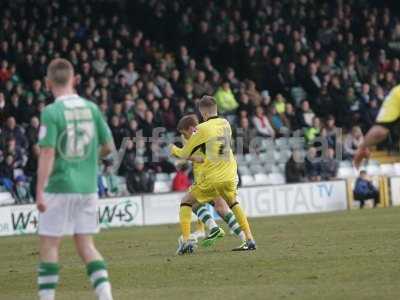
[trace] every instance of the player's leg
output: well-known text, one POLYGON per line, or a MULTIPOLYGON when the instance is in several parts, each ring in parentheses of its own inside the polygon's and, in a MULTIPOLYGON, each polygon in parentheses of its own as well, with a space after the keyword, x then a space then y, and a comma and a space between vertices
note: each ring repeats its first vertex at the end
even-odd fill
POLYGON ((237 221, 234 214, 232 212, 227 204, 225 200, 224 201, 221 197, 217 197, 219 198, 214 199, 214 208, 219 215, 221 216, 228 226, 233 233, 239 238, 241 242, 245 242, 246 241, 246 237, 243 231, 237 221))
POLYGON ((64 194, 53 194, 45 193, 44 198, 47 205, 47 208, 45 212, 39 214, 38 232, 39 238, 39 254, 38 277, 39 300, 53 300, 55 297, 55 291, 58 284, 60 267, 58 262, 59 260, 59 249, 61 241, 63 235, 71 234, 72 229, 70 221, 69 208, 70 203, 64 194))
POLYGON ((196 222, 196 229, 194 233, 192 235, 197 239, 206 237, 205 236, 205 225, 202 221, 198 219, 196 222))
POLYGON ((197 203, 192 206, 193 211, 201 222, 206 226, 209 231, 213 230, 213 229, 218 227, 218 226, 211 214, 206 204, 203 204, 197 203))
POLYGON ((192 253, 196 245, 196 241, 190 239, 191 226, 192 212, 192 206, 195 200, 191 194, 187 193, 181 201, 179 213, 179 219, 182 236, 180 240, 179 238, 178 248, 176 252, 179 256, 187 253, 192 253))
POLYGON ((99 300, 112 300, 111 286, 105 261, 95 246, 92 235, 98 233, 99 229, 97 217, 97 195, 92 194, 90 195, 81 195, 74 199, 74 240, 77 252, 85 264, 88 275, 92 286, 99 300))
POLYGON ((200 244, 205 247, 209 247, 213 245, 220 239, 225 236, 224 230, 217 225, 210 212, 205 205, 207 203, 218 196, 217 192, 212 185, 211 185, 204 182, 199 185, 194 185, 190 192, 192 196, 196 201, 193 205, 193 209, 196 213, 200 220, 201 220, 205 223, 209 230, 209 234, 200 244))
POLYGON ((103 258, 96 248, 93 239, 92 235, 86 234, 76 234, 74 237, 75 245, 78 253, 81 258, 86 265, 87 275, 89 276, 91 284, 99 300, 112 300, 111 285, 109 281, 108 273, 106 264, 103 258))
POLYGON ((252 234, 250 226, 248 222, 247 217, 245 213, 237 200, 237 184, 233 181, 228 181, 230 182, 217 183, 214 185, 220 196, 225 200, 235 216, 241 228, 245 234, 247 242, 247 244, 251 250, 255 249, 255 245, 254 238, 252 234))
POLYGON ((58 284, 59 278, 59 269, 60 269, 58 261, 59 261, 59 249, 61 241, 61 237, 56 237, 40 235, 39 238, 39 257, 40 261, 38 267, 38 292, 40 300, 51 300, 55 299, 55 291, 58 284))

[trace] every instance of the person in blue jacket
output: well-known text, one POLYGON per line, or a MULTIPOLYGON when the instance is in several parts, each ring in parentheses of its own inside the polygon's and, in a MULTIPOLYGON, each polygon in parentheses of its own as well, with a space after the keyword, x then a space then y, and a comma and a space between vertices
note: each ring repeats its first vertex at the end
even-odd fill
POLYGON ((378 189, 374 186, 367 176, 367 172, 365 170, 361 170, 359 176, 356 180, 355 185, 353 192, 355 202, 356 201, 360 201, 360 208, 363 208, 366 200, 373 199, 374 201, 374 207, 376 207, 380 201, 380 197, 378 189))

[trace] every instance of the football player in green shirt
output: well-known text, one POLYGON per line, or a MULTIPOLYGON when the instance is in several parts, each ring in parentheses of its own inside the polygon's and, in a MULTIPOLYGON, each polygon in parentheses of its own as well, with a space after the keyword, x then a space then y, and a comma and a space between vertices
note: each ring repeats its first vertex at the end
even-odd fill
POLYGON ((112 300, 111 288, 105 263, 101 255, 95 247, 92 235, 99 231, 97 212, 97 176, 99 156, 106 156, 113 151, 114 147, 111 133, 97 106, 74 93, 74 72, 72 64, 64 59, 55 59, 49 64, 47 72, 47 85, 55 98, 55 102, 49 105, 42 111, 39 138, 40 154, 38 168, 36 202, 39 213, 39 220, 38 231, 40 242, 38 276, 39 299, 44 300, 53 300, 59 277, 59 248, 63 235, 73 235, 77 251, 87 267, 87 272, 98 299, 103 300, 112 300))

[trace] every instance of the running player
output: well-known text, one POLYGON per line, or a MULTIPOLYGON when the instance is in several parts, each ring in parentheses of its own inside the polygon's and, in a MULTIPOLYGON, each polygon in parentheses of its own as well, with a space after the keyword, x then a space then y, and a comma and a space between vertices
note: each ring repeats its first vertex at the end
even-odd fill
POLYGON ((376 120, 376 124, 370 129, 364 138, 364 140, 358 149, 353 159, 354 165, 358 169, 361 164, 364 158, 368 158, 369 154, 369 148, 376 145, 386 139, 391 130, 393 130, 394 125, 397 124, 400 118, 400 85, 396 85, 390 92, 387 96, 381 108, 376 120))
POLYGON ((105 262, 103 258, 96 248, 92 236, 99 231, 97 213, 97 181, 99 149, 100 145, 100 156, 104 157, 113 151, 113 143, 111 133, 98 108, 94 103, 87 101, 75 94, 74 89, 74 73, 72 64, 64 59, 55 59, 49 65, 47 71, 47 85, 55 98, 55 102, 44 109, 41 115, 41 124, 39 136, 40 154, 39 160, 36 199, 36 204, 39 211, 39 223, 38 227, 39 241, 38 291, 40 300, 53 300, 59 279, 59 249, 62 237, 66 235, 73 235, 76 248, 79 255, 86 265, 87 272, 98 299, 103 300, 112 300, 112 294, 105 262))
MULTIPOLYGON (((220 196, 212 200, 212 203, 216 211, 227 224, 232 232, 240 239, 242 243, 238 248, 234 248, 233 251, 248 250, 245 235, 237 222, 235 217, 224 200, 220 196)), ((199 220, 206 224, 210 232, 209 236, 202 242, 203 246, 211 246, 219 238, 224 235, 220 233, 218 236, 218 227, 205 204, 196 207, 192 207, 199 220)), ((185 144, 188 139, 193 135, 199 122, 195 114, 191 114, 180 119, 177 126, 178 131, 182 134, 182 138, 185 144)), ((202 167, 204 160, 204 154, 201 149, 199 149, 193 153, 189 159, 193 164, 193 172, 195 181, 194 186, 202 175, 202 167)), ((197 231, 190 236, 192 236, 197 239, 199 235, 197 231)), ((190 195, 190 189, 189 191, 189 197, 190 195)))
POLYGON ((237 164, 230 146, 232 133, 230 125, 228 121, 218 116, 217 106, 214 98, 209 96, 204 96, 199 103, 199 110, 205 122, 198 125, 194 133, 188 140, 184 147, 180 148, 174 145, 171 148, 172 155, 181 158, 188 159, 197 149, 203 149, 205 154, 205 158, 199 180, 193 187, 190 193, 193 197, 189 197, 181 204, 180 213, 180 222, 184 242, 178 251, 180 254, 191 252, 193 248, 189 240, 191 220, 192 207, 196 202, 201 203, 208 202, 220 196, 225 200, 233 212, 240 226, 245 233, 249 250, 254 250, 256 246, 248 223, 247 218, 236 199, 237 193, 237 164))

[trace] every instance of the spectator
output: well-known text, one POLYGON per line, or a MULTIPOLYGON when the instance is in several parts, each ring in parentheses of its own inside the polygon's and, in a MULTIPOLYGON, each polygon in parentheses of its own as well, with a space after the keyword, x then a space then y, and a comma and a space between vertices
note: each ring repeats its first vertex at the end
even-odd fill
POLYGON ((286 101, 282 94, 277 94, 275 98, 274 104, 275 110, 276 108, 277 113, 282 114, 284 114, 286 109, 286 101))
POLYGON ((132 86, 136 81, 139 77, 139 75, 135 70, 135 66, 133 62, 129 62, 126 66, 126 68, 121 70, 118 74, 118 75, 122 75, 125 79, 127 83, 127 85, 132 86))
POLYGON ((368 104, 368 105, 363 114, 363 122, 362 122, 364 130, 366 131, 375 124, 375 121, 379 112, 379 108, 377 99, 371 99, 368 104))
POLYGON ((25 204, 32 203, 32 197, 30 193, 29 185, 25 176, 21 175, 16 177, 15 191, 16 201, 17 204, 25 204))
POLYGON ((314 120, 315 115, 310 106, 309 102, 307 100, 303 100, 301 104, 301 110, 299 114, 299 126, 305 128, 303 127, 307 128, 312 126, 313 118, 314 120))
POLYGON ((193 85, 193 92, 196 97, 202 97, 202 96, 207 94, 208 95, 212 93, 212 88, 209 82, 207 81, 206 80, 206 73, 203 71, 198 71, 197 74, 196 79, 193 85))
POLYGON ((294 150, 290 158, 286 163, 285 168, 285 172, 286 182, 289 183, 294 183, 305 182, 307 179, 306 174, 306 170, 304 160, 299 150, 294 150))
POLYGON ((354 155, 360 144, 363 142, 364 138, 360 127, 356 126, 354 126, 351 131, 351 133, 347 135, 344 141, 344 155, 345 159, 351 159, 354 155))
POLYGON ((104 164, 104 171, 102 177, 103 183, 104 181, 104 192, 106 197, 118 196, 119 192, 118 178, 113 172, 113 166, 111 161, 105 161, 104 164))
POLYGON ((276 134, 276 136, 284 135, 288 135, 290 134, 289 130, 287 126, 287 121, 284 114, 279 114, 277 111, 276 106, 272 105, 271 104, 268 108, 268 118, 276 134))
POLYGON ((123 126, 122 126, 120 117, 116 116, 118 115, 113 115, 111 119, 110 129, 113 136, 114 141, 117 148, 119 148, 121 145, 123 138, 127 136, 127 132, 123 126))
POLYGON ((255 106, 261 105, 262 101, 262 97, 260 93, 256 88, 256 85, 254 81, 250 80, 249 79, 246 83, 246 90, 245 92, 248 96, 252 105, 252 106, 257 107, 255 106))
POLYGON ((300 128, 299 124, 299 120, 295 110, 292 104, 290 103, 286 103, 285 113, 285 117, 287 121, 287 125, 288 127, 292 132, 300 128))
POLYGON ((320 135, 322 127, 321 126, 321 122, 319 118, 318 117, 314 117, 312 122, 312 126, 306 129, 305 135, 306 141, 310 144, 312 144, 316 138, 320 135))
POLYGON ((0 69, 0 82, 3 83, 9 80, 11 76, 10 69, 9 71, 8 65, 8 61, 4 60, 1 62, 0 69))
POLYGON ((215 99, 217 103, 219 112, 222 114, 234 113, 234 112, 238 107, 239 106, 233 93, 230 88, 230 85, 228 81, 224 81, 220 87, 218 89, 215 95, 215 99))
POLYGON ((6 102, 4 94, 0 92, 0 124, 4 124, 8 115, 8 109, 6 105, 6 102))
POLYGON ((338 162, 335 157, 335 152, 333 148, 328 148, 326 151, 324 156, 321 162, 321 174, 322 180, 332 180, 336 178, 337 174, 338 166, 338 162))
POLYGON ((317 156, 317 149, 314 147, 310 147, 307 153, 307 156, 305 160, 306 175, 309 181, 320 181, 321 179, 322 172, 321 167, 321 158, 317 156))
POLYGON ((237 154, 241 154, 241 150, 243 154, 248 154, 251 150, 255 150, 254 149, 250 149, 253 143, 252 142, 256 136, 256 131, 252 128, 250 128, 250 126, 249 121, 247 117, 242 117, 240 120, 240 124, 238 128, 234 131, 235 135, 235 138, 237 142, 237 146, 239 147, 236 151, 237 154), (240 144, 241 146, 242 144, 242 149, 240 149, 240 144))
POLYGON ((16 140, 12 137, 7 140, 7 143, 5 149, 5 155, 8 155, 12 156, 14 161, 13 166, 16 168, 20 168, 24 167, 25 164, 27 159, 21 147, 16 146, 16 140))
POLYGON ((32 144, 28 152, 29 153, 27 162, 24 169, 24 174, 30 178, 30 191, 31 195, 36 195, 36 185, 37 173, 38 159, 40 151, 38 144, 32 144))
POLYGON ((253 123, 258 135, 263 137, 267 137, 274 138, 275 136, 275 132, 268 119, 265 115, 264 110, 261 106, 256 107, 256 112, 252 119, 253 123))
POLYGON ((0 184, 8 191, 13 194, 14 184, 13 180, 14 176, 14 159, 12 155, 7 155, 1 165, 0 172, 0 184))
POLYGON ((329 147, 334 148, 336 148, 336 139, 338 135, 339 134, 340 134, 339 130, 336 126, 336 122, 334 117, 333 115, 329 115, 327 118, 325 127, 326 133, 325 138, 326 136, 327 142, 329 147))
POLYGON ((38 117, 34 116, 30 119, 30 124, 26 131, 26 135, 29 145, 37 144, 39 131, 40 123, 38 117))
POLYGON ((127 187, 128 191, 132 194, 144 193, 148 193, 153 192, 155 180, 155 174, 151 171, 145 171, 145 167, 144 162, 142 158, 137 157, 134 163, 134 172, 128 173, 127 180, 127 187))
POLYGON ((173 110, 171 106, 170 99, 166 98, 163 98, 161 102, 161 111, 162 123, 168 131, 175 131, 177 122, 176 118, 176 114, 173 110))
POLYGON ((16 121, 14 117, 8 117, 6 123, 6 125, 3 131, 3 137, 7 139, 14 138, 16 141, 16 145, 22 148, 26 148, 27 144, 28 143, 26 138, 21 127, 16 124, 16 121))
POLYGON ((190 187, 191 183, 189 176, 189 167, 186 163, 182 163, 178 168, 178 170, 172 182, 172 190, 175 191, 185 191, 190 187))
POLYGON ((362 170, 359 175, 359 176, 356 180, 354 190, 353 192, 354 200, 360 202, 360 206, 361 210, 365 205, 365 201, 369 199, 373 199, 374 203, 374 207, 375 207, 379 204, 380 200, 380 195, 378 190, 377 189, 368 178, 366 171, 362 170))

